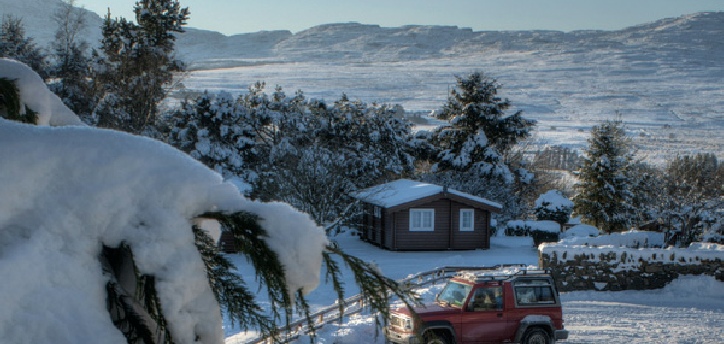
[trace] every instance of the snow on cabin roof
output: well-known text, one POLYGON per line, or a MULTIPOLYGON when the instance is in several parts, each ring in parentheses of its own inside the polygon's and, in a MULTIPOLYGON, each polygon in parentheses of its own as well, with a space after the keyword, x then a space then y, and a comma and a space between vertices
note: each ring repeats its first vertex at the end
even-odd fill
MULTIPOLYGON (((426 197, 435 195, 443 192, 445 187, 407 179, 400 179, 389 183, 382 184, 365 189, 358 192, 353 196, 358 199, 385 208, 390 208, 420 199, 426 197)), ((502 205, 496 202, 490 201, 484 198, 472 195, 452 189, 447 189, 449 193, 498 209, 502 209, 502 205)))

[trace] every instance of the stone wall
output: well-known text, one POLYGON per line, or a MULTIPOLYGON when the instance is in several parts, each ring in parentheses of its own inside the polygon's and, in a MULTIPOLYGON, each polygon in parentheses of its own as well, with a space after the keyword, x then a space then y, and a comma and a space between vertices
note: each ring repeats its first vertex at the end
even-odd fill
POLYGON ((555 277, 560 291, 587 290, 608 290, 612 291, 625 290, 640 290, 661 288, 681 275, 706 275, 713 276, 724 283, 724 270, 721 254, 695 251, 688 252, 684 250, 656 249, 649 248, 643 249, 633 249, 605 247, 579 247, 573 248, 549 246, 539 251, 539 267, 551 269, 555 277))

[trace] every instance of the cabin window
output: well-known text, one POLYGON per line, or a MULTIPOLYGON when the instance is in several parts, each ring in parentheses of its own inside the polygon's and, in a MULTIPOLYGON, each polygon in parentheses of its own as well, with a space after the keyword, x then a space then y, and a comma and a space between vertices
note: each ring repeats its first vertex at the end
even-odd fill
POLYGON ((410 209, 410 231, 434 231, 434 209, 410 209))
POLYGON ((461 209, 460 212, 460 231, 473 231, 474 229, 474 209, 461 209))
POLYGON ((374 209, 374 217, 377 218, 381 218, 381 208, 377 206, 375 206, 374 209))

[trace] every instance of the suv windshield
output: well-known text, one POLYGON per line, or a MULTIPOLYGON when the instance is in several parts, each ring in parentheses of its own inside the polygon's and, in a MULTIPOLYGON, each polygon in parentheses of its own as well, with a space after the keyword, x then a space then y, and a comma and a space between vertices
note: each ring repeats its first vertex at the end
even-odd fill
POLYGON ((472 288, 472 286, 460 283, 454 282, 449 282, 444 288, 438 296, 436 301, 447 306, 463 307, 462 306, 467 296, 472 288))

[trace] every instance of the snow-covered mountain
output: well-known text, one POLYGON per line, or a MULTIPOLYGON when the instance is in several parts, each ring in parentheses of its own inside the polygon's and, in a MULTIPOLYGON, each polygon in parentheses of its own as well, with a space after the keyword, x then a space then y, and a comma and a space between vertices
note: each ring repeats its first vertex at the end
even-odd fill
MULTIPOLYGON (((592 126, 605 119, 621 118, 635 138, 641 151, 657 161, 678 153, 713 152, 724 160, 724 59, 724 12, 706 12, 659 20, 615 31, 479 31, 451 26, 419 26, 386 27, 355 23, 319 25, 297 33, 286 31, 266 31, 228 36, 215 32, 190 28, 177 39, 178 56, 187 62, 192 71, 183 82, 189 90, 227 90, 238 94, 258 80, 281 86, 290 94, 300 88, 309 97, 335 100, 343 94, 369 102, 399 103, 407 109, 428 111, 441 108, 456 77, 478 69, 495 78, 505 86, 501 93, 529 117, 539 121, 536 135, 539 143, 584 145, 592 126)), ((10 13, 23 18, 29 34, 42 46, 52 40, 55 23, 31 18, 51 18, 60 0, 0 0, 0 15, 10 13)), ((101 18, 90 12, 88 42, 99 42, 101 18)))

